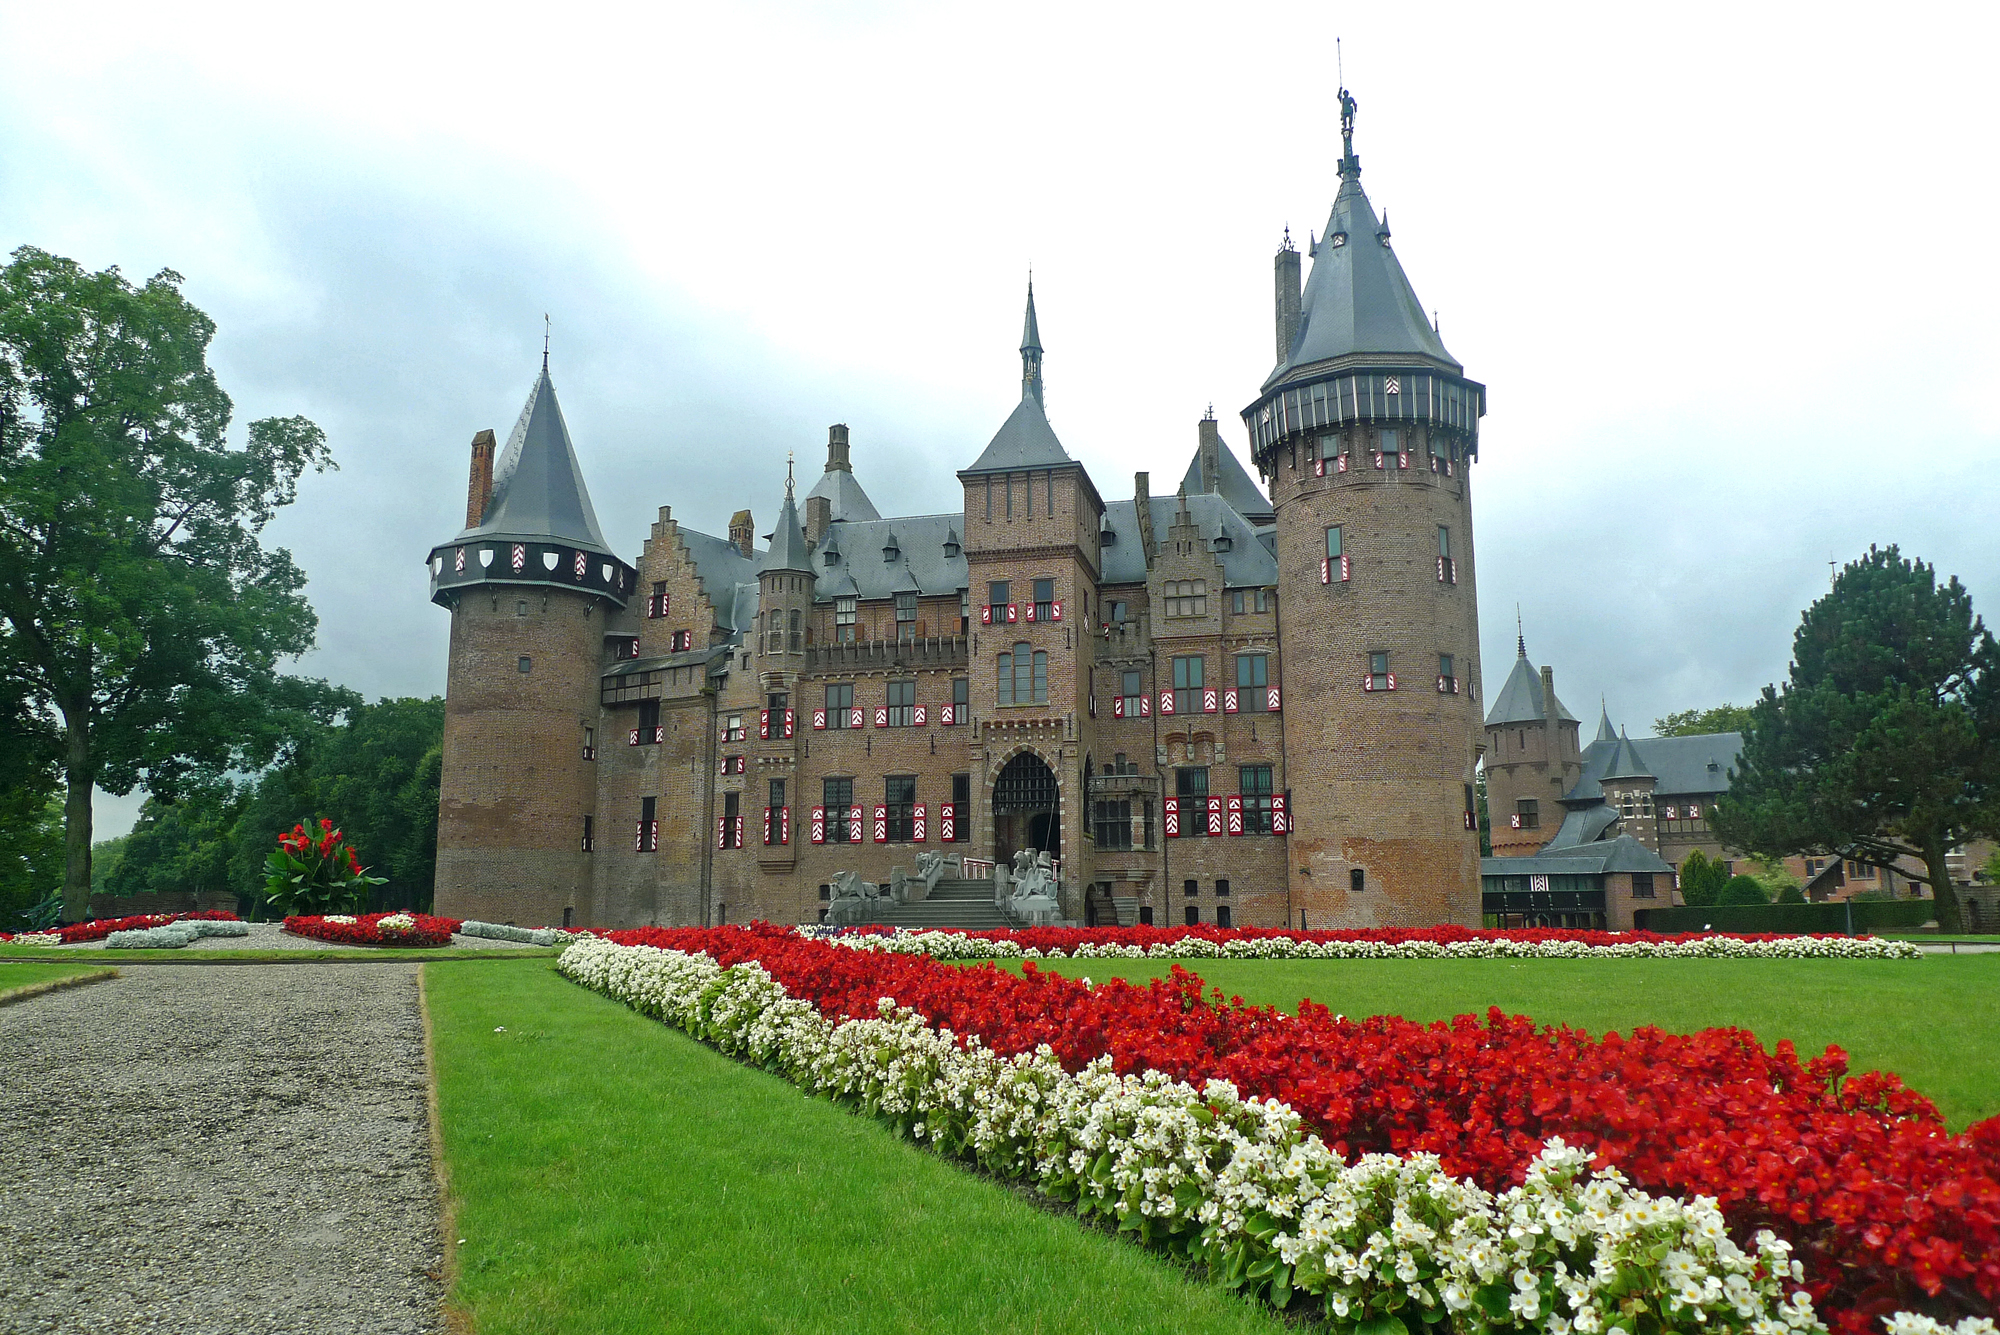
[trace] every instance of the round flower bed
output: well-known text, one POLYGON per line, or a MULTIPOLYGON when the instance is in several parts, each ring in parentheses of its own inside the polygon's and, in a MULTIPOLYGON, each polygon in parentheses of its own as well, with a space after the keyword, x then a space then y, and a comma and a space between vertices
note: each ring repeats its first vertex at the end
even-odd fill
POLYGON ((236 914, 221 910, 203 910, 191 912, 131 916, 112 919, 99 919, 39 932, 12 934, 0 932, 0 940, 26 945, 70 945, 104 940, 114 932, 131 931, 160 927, 176 922, 189 921, 239 922, 236 914))
POLYGON ((459 920, 406 911, 361 915, 338 914, 287 917, 282 930, 295 935, 347 945, 427 948, 447 946, 460 924, 459 920))

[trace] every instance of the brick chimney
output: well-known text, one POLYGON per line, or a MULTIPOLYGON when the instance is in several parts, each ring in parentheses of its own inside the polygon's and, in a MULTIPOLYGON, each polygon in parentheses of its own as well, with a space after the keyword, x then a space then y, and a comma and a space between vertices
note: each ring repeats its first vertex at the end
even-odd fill
POLYGON ((728 531, 728 540, 746 557, 754 556, 754 528, 750 510, 744 509, 737 512, 732 516, 728 531))
POLYGON ((837 471, 852 472, 850 457, 849 428, 844 424, 834 424, 829 429, 828 457, 825 471, 837 471))
POLYGON ((1294 247, 1288 230, 1274 260, 1274 274, 1276 309, 1276 349, 1278 362, 1283 362, 1288 356, 1301 319, 1301 299, 1302 287, 1300 255, 1294 247))
POLYGON ((808 543, 817 547, 824 538, 831 524, 830 509, 831 503, 830 498, 822 496, 807 497, 805 508, 805 533, 808 543))
POLYGON ((1198 447, 1202 490, 1206 492, 1215 492, 1219 490, 1219 462, 1222 445, 1219 432, 1219 425, 1211 411, 1200 422, 1198 447))
POLYGON ((1134 474, 1135 511, 1142 555, 1146 565, 1149 570, 1154 556, 1154 535, 1150 508, 1149 473, 1142 471, 1134 474))
POLYGON ((471 459, 468 492, 466 528, 476 528, 481 524, 492 493, 495 444, 495 431, 488 429, 477 433, 471 442, 471 459))

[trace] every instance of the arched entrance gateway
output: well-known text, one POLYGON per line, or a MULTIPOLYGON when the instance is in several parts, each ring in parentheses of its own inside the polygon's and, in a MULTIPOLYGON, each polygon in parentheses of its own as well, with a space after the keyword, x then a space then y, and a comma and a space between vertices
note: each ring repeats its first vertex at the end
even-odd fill
POLYGON ((1056 777, 1049 765, 1033 752, 1024 752, 1007 761, 995 783, 991 803, 994 828, 994 860, 1005 865, 1019 849, 1027 848, 1048 852, 1051 858, 1061 858, 1059 796, 1056 777))

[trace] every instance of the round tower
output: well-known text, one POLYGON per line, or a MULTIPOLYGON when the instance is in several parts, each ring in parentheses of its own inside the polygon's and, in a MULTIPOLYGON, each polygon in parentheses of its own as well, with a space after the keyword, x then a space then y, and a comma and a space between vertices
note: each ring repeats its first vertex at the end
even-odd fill
POLYGON ((1311 927, 1480 923, 1479 853, 1473 793, 1482 735, 1470 483, 1485 392, 1447 351, 1396 259, 1386 218, 1378 220, 1362 188, 1352 139, 1355 102, 1343 88, 1341 184, 1324 233, 1311 248, 1311 276, 1297 298, 1298 258, 1288 240, 1276 257, 1280 361, 1243 417, 1275 510, 1286 692, 1283 725, 1289 780, 1291 909, 1311 927))
POLYGON ((448 916, 517 922, 525 926, 590 923, 591 846, 607 832, 595 829, 598 692, 610 633, 634 588, 635 570, 610 552, 597 522, 545 363, 496 467, 492 431, 474 439, 466 528, 428 556, 432 600, 451 611, 434 910, 448 916))

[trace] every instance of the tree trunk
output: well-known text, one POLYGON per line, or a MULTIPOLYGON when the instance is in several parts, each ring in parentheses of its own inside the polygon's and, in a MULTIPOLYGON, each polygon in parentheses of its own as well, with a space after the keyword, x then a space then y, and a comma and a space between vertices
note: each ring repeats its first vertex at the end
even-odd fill
POLYGON ((67 787, 65 809, 66 857, 62 918, 66 924, 88 919, 92 869, 92 797, 94 789, 94 762, 91 754, 86 713, 65 710, 65 778, 67 787))
POLYGON ((1946 848, 1942 838, 1931 836, 1922 841, 1923 855, 1933 892, 1939 929, 1943 934, 1958 934, 1963 931, 1961 910, 1947 863, 1946 848))

